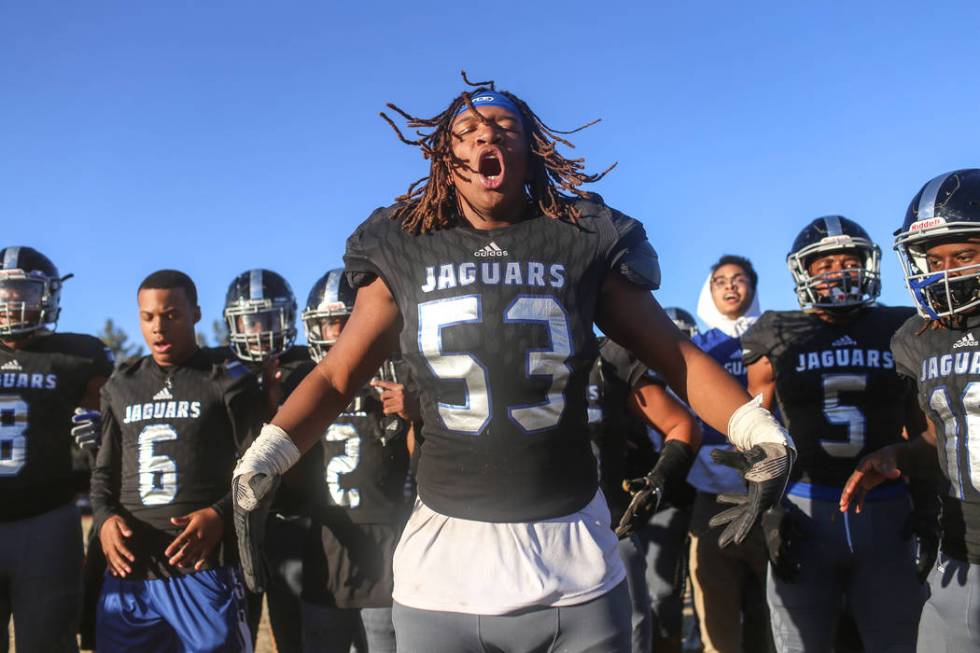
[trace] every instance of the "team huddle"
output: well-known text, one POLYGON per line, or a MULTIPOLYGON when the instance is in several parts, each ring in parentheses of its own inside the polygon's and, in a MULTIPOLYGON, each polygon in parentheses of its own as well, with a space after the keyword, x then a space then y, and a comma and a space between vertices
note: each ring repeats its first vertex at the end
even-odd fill
POLYGON ((894 239, 915 308, 880 306, 880 249, 859 224, 842 216, 823 216, 804 225, 786 257, 801 310, 760 312, 757 274, 748 258, 726 254, 713 263, 697 306, 704 332, 688 312, 656 303, 661 266, 641 224, 580 187, 599 178, 555 149, 568 142, 516 96, 483 81, 431 118, 419 118, 389 104, 419 136, 411 140, 386 116, 402 141, 420 149, 431 169, 390 207, 378 209, 348 238, 343 265, 319 277, 301 311, 288 281, 269 269, 250 269, 233 279, 225 300, 228 346, 200 348, 194 333, 201 316, 195 283, 176 269, 152 272, 136 288, 140 325, 149 355, 116 362, 95 337, 55 332, 64 275, 37 249, 11 246, 0 250, 0 584, 0 623, 13 619, 17 647, 26 651, 76 651, 80 645, 100 651, 252 651, 264 603, 278 650, 312 652, 681 651, 684 585, 689 574, 703 651, 980 651, 980 509, 980 457, 971 435, 980 413, 980 205, 980 169, 936 176, 916 194, 894 239), (84 556, 72 445, 89 455, 92 535, 84 556), (301 321, 308 347, 296 346, 301 321))

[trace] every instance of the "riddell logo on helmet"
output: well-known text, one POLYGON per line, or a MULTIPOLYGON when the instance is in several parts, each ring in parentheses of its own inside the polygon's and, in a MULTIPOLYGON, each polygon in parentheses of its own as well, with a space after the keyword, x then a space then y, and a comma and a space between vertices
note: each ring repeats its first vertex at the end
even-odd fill
POLYGON ((928 219, 915 222, 910 226, 909 231, 914 233, 915 232, 946 224, 946 220, 942 217, 934 217, 928 219))

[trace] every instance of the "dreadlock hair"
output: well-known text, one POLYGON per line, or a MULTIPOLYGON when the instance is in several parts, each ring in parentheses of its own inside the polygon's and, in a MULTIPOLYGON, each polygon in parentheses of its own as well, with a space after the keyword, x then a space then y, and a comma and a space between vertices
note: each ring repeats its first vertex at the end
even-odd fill
POLYGON ((459 219, 455 186, 450 183, 453 170, 461 168, 476 172, 453 153, 451 126, 458 112, 464 107, 471 109, 484 123, 489 121, 471 104, 473 95, 488 90, 503 94, 518 107, 529 147, 528 164, 531 179, 525 183, 526 196, 546 217, 574 222, 581 216, 572 201, 577 198, 596 199, 596 195, 580 188, 581 184, 597 182, 615 167, 615 162, 600 173, 590 174, 584 172, 584 158, 568 159, 557 151, 558 142, 573 149, 574 144, 562 137, 578 132, 599 122, 595 120, 570 131, 559 131, 548 126, 517 96, 509 92, 496 90, 494 81, 471 82, 461 70, 462 81, 475 89, 472 93, 465 91, 455 98, 445 110, 430 119, 413 116, 392 103, 386 105, 404 118, 408 127, 416 130, 417 139, 406 138, 394 121, 384 111, 379 114, 394 130, 402 142, 419 148, 424 158, 430 161, 430 174, 410 184, 406 192, 395 198, 400 205, 395 208, 391 219, 400 221, 407 232, 415 234, 425 233, 455 225, 459 219))

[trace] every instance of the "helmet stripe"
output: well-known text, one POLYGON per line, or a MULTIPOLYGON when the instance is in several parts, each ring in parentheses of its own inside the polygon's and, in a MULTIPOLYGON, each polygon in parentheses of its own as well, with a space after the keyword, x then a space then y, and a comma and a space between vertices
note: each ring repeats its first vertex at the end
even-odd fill
POLYGON ((828 236, 839 236, 844 234, 842 225, 840 220, 840 216, 832 215, 823 217, 827 230, 828 236))
POLYGON ((341 301, 339 297, 339 288, 343 271, 330 271, 326 281, 323 300, 330 303, 341 301))
POLYGON ((922 220, 935 217, 936 201, 940 190, 944 183, 951 175, 947 173, 936 177, 926 184, 920 195, 917 210, 917 220, 922 220))
POLYGON ((18 262, 20 247, 15 246, 6 248, 4 252, 3 264, 2 269, 14 269, 18 268, 18 262))
POLYGON ((263 275, 261 269, 254 269, 250 271, 249 296, 251 300, 259 300, 263 299, 263 275))

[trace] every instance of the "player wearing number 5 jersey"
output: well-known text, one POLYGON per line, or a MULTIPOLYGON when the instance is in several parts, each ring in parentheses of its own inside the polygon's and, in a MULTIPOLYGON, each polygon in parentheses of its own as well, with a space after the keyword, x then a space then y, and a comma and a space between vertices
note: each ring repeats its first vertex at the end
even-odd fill
POLYGON ((327 356, 291 396, 235 469, 236 511, 263 510, 268 485, 313 444, 392 350, 399 348, 420 389, 424 439, 418 471, 419 498, 394 555, 394 617, 398 651, 446 652, 501 650, 629 651, 630 611, 622 566, 590 449, 586 397, 589 372, 598 352, 594 323, 661 375, 712 425, 729 431, 746 453, 740 456, 752 484, 751 499, 731 513, 730 535, 740 540, 760 512, 780 496, 792 457, 782 430, 721 368, 684 338, 648 292, 659 285, 659 265, 640 223, 612 209, 578 186, 597 177, 583 174, 581 161, 565 159, 555 148, 561 137, 544 125, 521 99, 486 84, 455 98, 447 109, 431 120, 408 118, 410 126, 432 129, 415 141, 430 162, 430 175, 392 207, 378 210, 348 238, 345 269, 358 294, 351 320, 327 356))
POLYGON ((29 247, 0 248, 0 579, 0 649, 7 650, 7 627, 12 613, 19 651, 77 651, 75 636, 80 610, 82 544, 79 513, 72 503, 75 492, 71 460, 71 419, 76 406, 97 410, 99 389, 112 371, 111 356, 101 342, 90 336, 52 332, 58 318, 61 287, 65 279, 46 256, 29 247))
POLYGON ((859 225, 839 215, 815 219, 799 233, 787 258, 802 311, 766 311, 741 338, 750 394, 762 393, 767 404, 775 400, 799 453, 784 504, 763 518, 772 563, 767 588, 774 638, 779 652, 831 650, 842 598, 848 598, 865 646, 872 651, 914 651, 916 622, 924 596, 916 578, 912 543, 902 532, 910 513, 907 486, 899 481, 879 489, 861 521, 836 510, 842 487, 860 456, 900 440, 909 414, 915 414, 912 386, 897 374, 889 345, 891 336, 912 313, 911 309, 875 306, 879 285, 879 249, 859 225))
POLYGON ((182 272, 162 270, 144 279, 138 294, 141 329, 151 353, 117 370, 102 390, 103 434, 91 485, 95 524, 109 566, 96 616, 96 645, 98 651, 251 651, 243 589, 239 576, 228 485, 236 456, 268 411, 255 378, 239 361, 226 362, 227 352, 201 349, 195 343, 194 324, 201 318, 194 283, 182 272))

